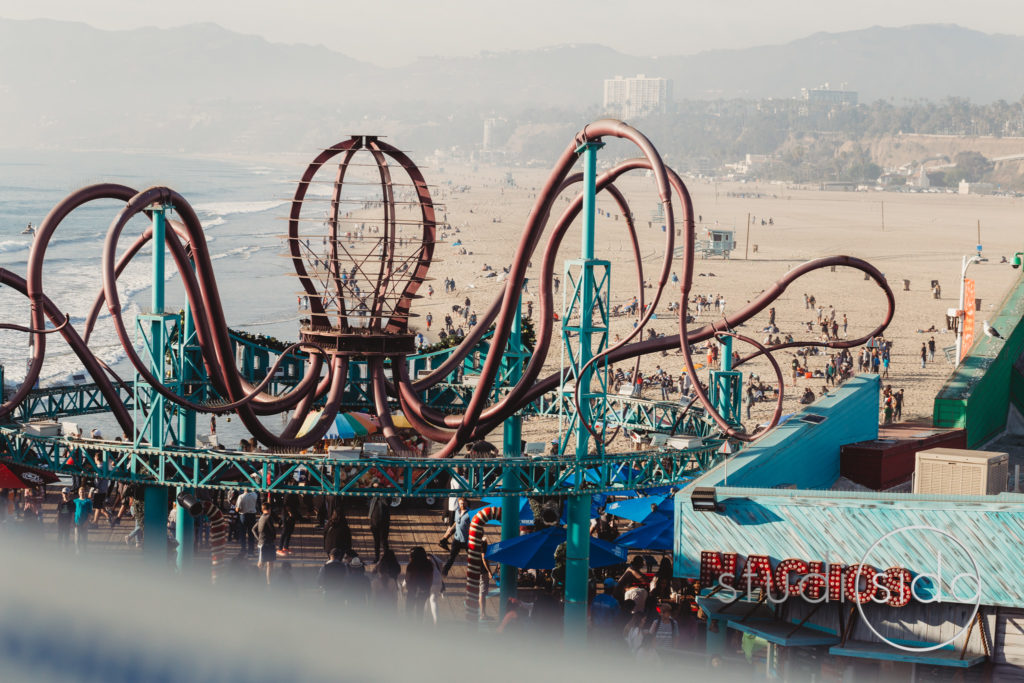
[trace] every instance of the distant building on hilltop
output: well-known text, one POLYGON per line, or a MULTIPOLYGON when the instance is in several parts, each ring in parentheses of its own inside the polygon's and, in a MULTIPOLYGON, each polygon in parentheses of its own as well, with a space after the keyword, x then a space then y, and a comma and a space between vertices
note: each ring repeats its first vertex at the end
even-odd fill
POLYGON ((912 183, 915 187, 926 188, 932 187, 931 186, 930 178, 925 167, 922 164, 916 177, 912 183))
POLYGON ((639 118, 654 113, 664 112, 671 100, 672 90, 672 80, 658 77, 652 79, 640 74, 633 78, 624 78, 620 76, 604 81, 603 109, 605 113, 623 119, 639 118))
POLYGON ((830 84, 826 82, 820 87, 811 89, 801 88, 801 95, 802 99, 811 103, 846 106, 847 105, 852 106, 857 104, 858 100, 858 92, 844 89, 846 84, 842 84, 842 89, 834 90, 830 88, 830 84))
POLYGON ((486 151, 491 151, 503 144, 507 135, 508 121, 501 117, 489 117, 484 119, 483 126, 482 150, 486 151))

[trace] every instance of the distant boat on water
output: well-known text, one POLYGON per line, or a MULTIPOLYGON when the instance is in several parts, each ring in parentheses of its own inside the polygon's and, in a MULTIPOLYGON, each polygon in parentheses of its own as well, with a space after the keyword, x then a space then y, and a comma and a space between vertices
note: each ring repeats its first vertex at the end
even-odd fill
POLYGON ((30 222, 26 227, 21 233, 21 234, 26 235, 24 234, 34 235, 36 230, 36 229, 30 222))

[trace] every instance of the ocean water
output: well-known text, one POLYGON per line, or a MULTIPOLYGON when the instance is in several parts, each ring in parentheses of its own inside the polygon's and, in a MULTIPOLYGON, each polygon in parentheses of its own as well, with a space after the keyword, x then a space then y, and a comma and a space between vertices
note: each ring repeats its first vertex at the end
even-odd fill
MULTIPOLYGON (((78 187, 100 182, 117 182, 140 190, 160 184, 180 192, 195 209, 202 222, 214 264, 219 291, 230 326, 289 339, 297 339, 296 282, 280 236, 286 232, 287 205, 302 167, 175 156, 106 152, 0 152, 0 266, 25 277, 33 236, 20 234, 27 224, 38 225, 57 202, 78 187)), ((124 204, 111 201, 93 203, 74 212, 58 228, 45 255, 44 291, 81 331, 88 311, 102 290, 101 265, 103 241, 110 225, 124 204)), ((134 333, 136 314, 151 309, 151 248, 145 248, 118 280, 128 330, 134 333)), ((127 379, 133 374, 104 306, 90 342, 91 351, 127 379)), ((67 382, 82 365, 58 334, 47 339, 46 361, 39 381, 43 387, 67 382)), ((23 381, 29 353, 27 334, 0 330, 0 358, 8 385, 23 381)), ((30 308, 22 294, 0 287, 0 320, 28 325, 30 308)), ((185 301, 173 260, 168 255, 166 310, 179 310, 185 301)), ((122 252, 145 227, 145 220, 137 217, 123 232, 120 243, 122 252)))

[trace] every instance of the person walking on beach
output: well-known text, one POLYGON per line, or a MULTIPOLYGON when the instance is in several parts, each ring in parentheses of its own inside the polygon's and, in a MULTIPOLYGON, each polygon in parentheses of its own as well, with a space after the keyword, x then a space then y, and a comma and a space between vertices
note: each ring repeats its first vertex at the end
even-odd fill
POLYGON ((88 541, 88 533, 90 522, 90 516, 93 511, 93 506, 91 498, 87 494, 87 490, 84 486, 79 488, 79 494, 78 498, 74 500, 75 510, 73 522, 75 533, 74 537, 76 552, 79 554, 85 552, 88 541))
POLYGON ((926 366, 927 352, 927 345, 923 342, 920 353, 921 367, 923 370, 926 366))
POLYGON ((928 347, 929 355, 929 362, 934 362, 935 353, 936 349, 936 343, 933 335, 927 343, 928 347))
POLYGON ((252 530, 252 534, 256 539, 256 546, 258 553, 257 568, 265 570, 266 584, 270 586, 273 563, 276 559, 276 529, 271 512, 271 505, 265 501, 262 505, 262 514, 252 530))
POLYGON ((426 325, 428 331, 430 330, 433 319, 433 318, 432 314, 428 312, 426 315, 425 319, 426 325))

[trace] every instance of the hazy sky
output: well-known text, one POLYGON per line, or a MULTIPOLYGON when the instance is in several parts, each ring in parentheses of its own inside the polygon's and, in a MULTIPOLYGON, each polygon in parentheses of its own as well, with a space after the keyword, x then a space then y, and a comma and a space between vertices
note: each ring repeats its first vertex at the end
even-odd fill
POLYGON ((892 26, 926 23, 951 23, 987 32, 1024 34, 1024 4, 1019 0, 898 0, 817 0, 613 0, 258 0, 176 0, 169 2, 141 0, 0 0, 0 17, 17 19, 46 18, 85 22, 100 28, 121 29, 149 26, 168 27, 197 22, 213 22, 235 31, 259 35, 272 41, 321 44, 358 59, 384 65, 398 65, 419 56, 475 54, 483 50, 528 49, 564 43, 595 42, 635 55, 686 54, 714 48, 737 48, 786 42, 819 31, 839 32, 877 25, 892 26))

